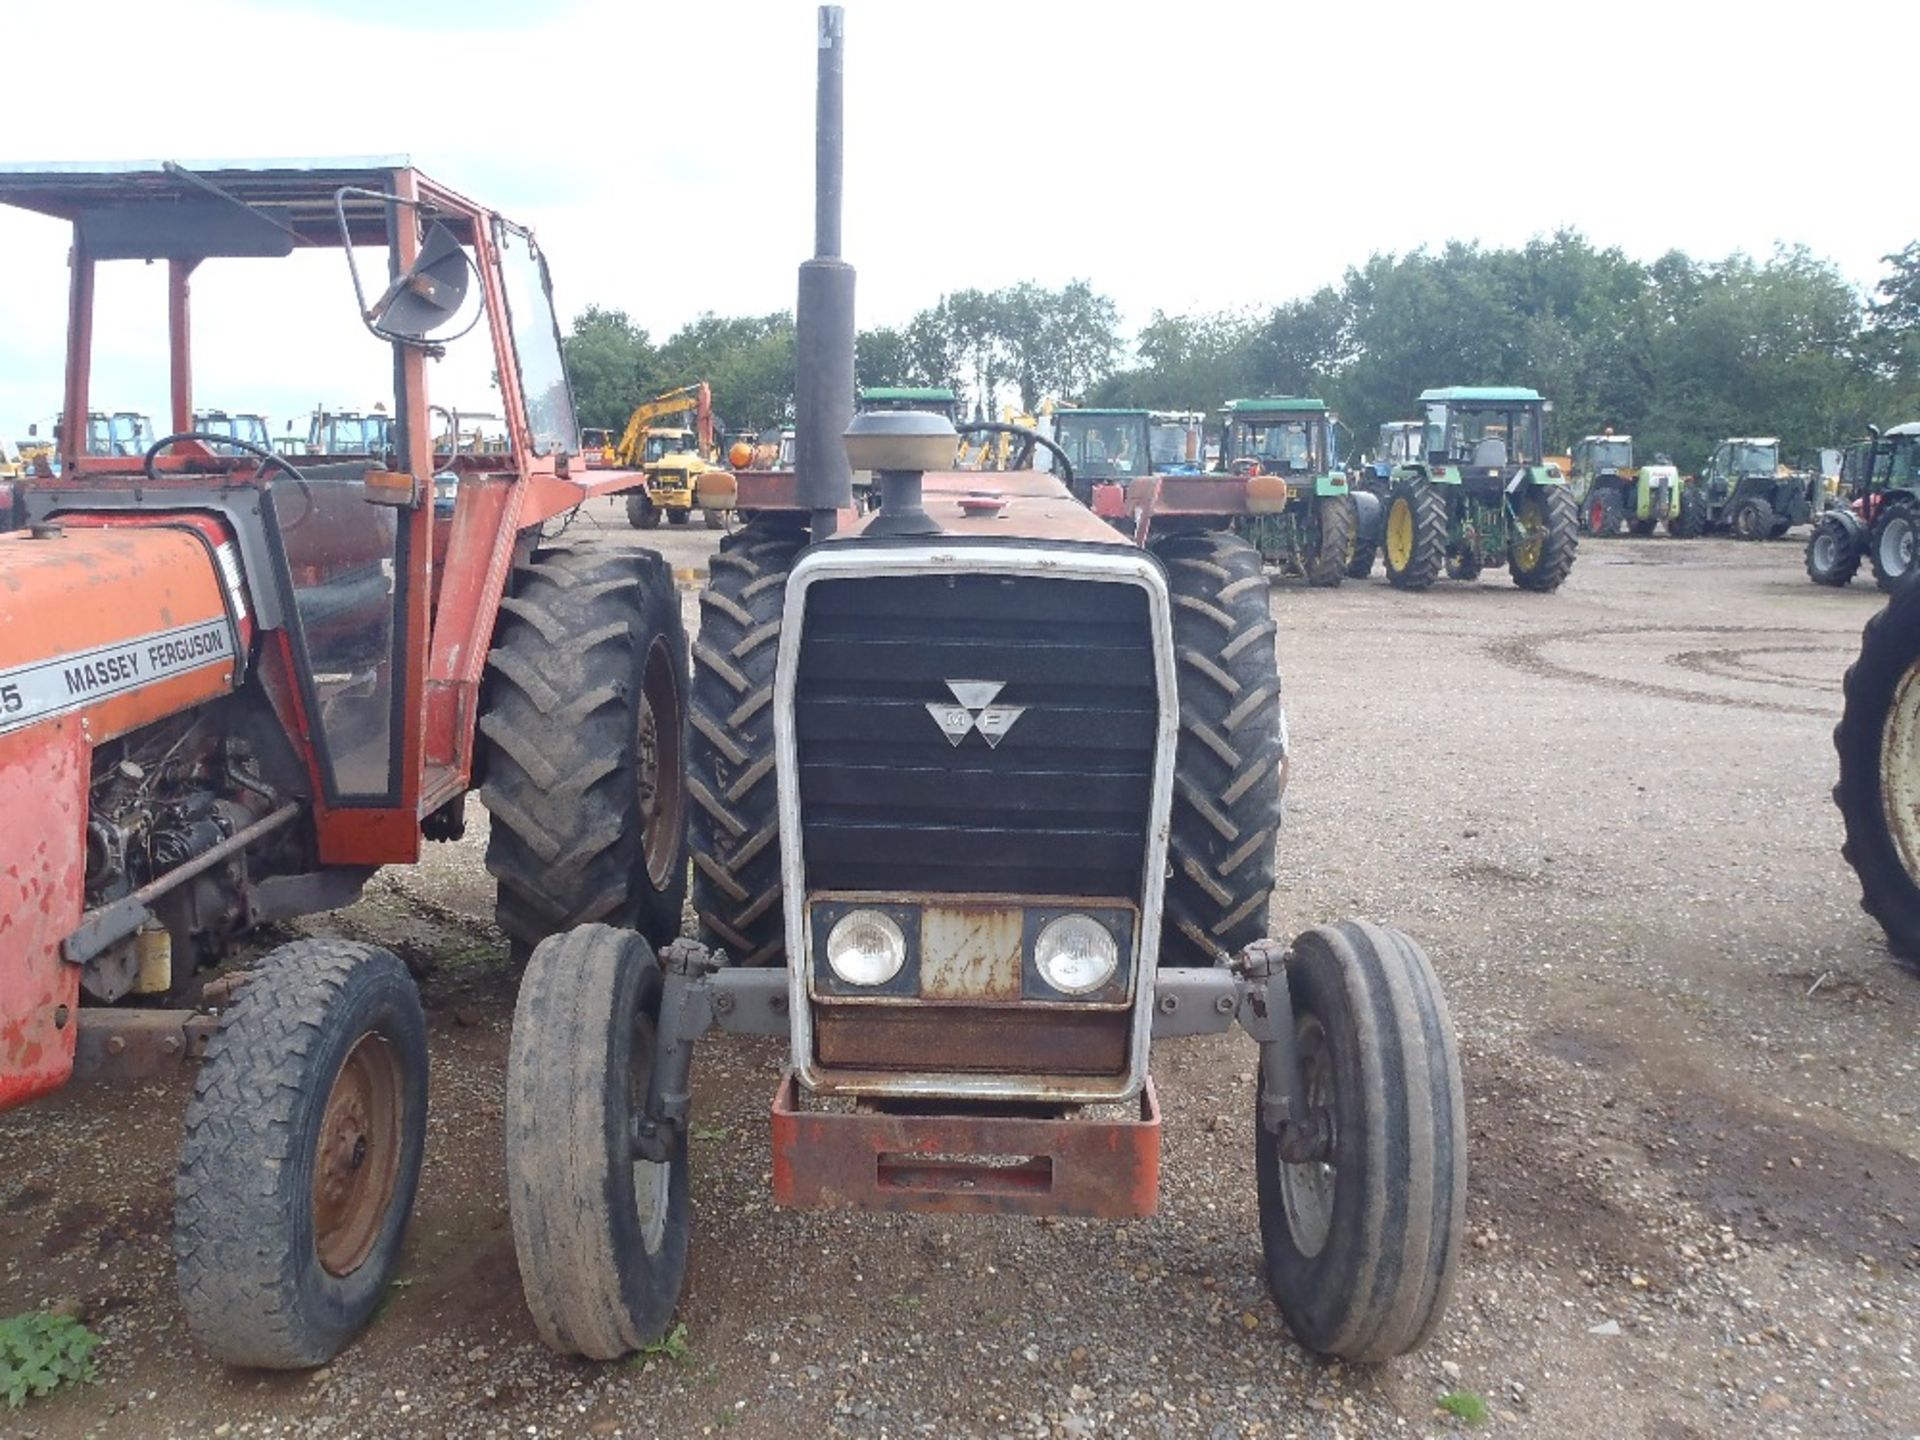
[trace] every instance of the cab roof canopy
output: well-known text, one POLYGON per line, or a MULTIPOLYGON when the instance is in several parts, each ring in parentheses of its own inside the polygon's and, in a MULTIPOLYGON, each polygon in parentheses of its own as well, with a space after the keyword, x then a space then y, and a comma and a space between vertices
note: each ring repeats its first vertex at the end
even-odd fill
MULTIPOLYGON (((298 244, 332 246, 341 244, 336 197, 343 188, 374 192, 340 197, 354 244, 383 244, 387 238, 385 195, 395 191, 398 176, 413 169, 405 155, 338 159, 178 162, 160 161, 18 163, 0 171, 0 203, 74 222, 84 249, 96 259, 195 259, 216 256, 285 256, 298 244)), ((416 174, 422 199, 435 218, 447 220, 458 233, 463 215, 481 214, 480 207, 416 174)))
POLYGON ((1610 441, 1630 442, 1632 438, 1631 434, 1621 433, 1602 433, 1583 436, 1580 443, 1602 443, 1610 441))
POLYGON ((864 401, 951 401, 956 398, 954 390, 944 387, 865 387, 859 393, 859 398, 864 401))
POLYGON ((1243 411, 1320 413, 1328 410, 1325 402, 1317 398, 1305 397, 1280 396, 1276 397, 1245 398, 1229 401, 1223 408, 1223 412, 1236 413, 1243 411))
POLYGON ((1905 423, 1891 427, 1883 432, 1883 438, 1890 437, 1899 437, 1920 436, 1920 421, 1905 423))
POLYGON ((1759 446, 1761 447, 1778 446, 1780 442, 1777 437, 1729 437, 1725 443, 1735 445, 1759 446))
POLYGON ((1426 390, 1419 397, 1420 403, 1437 402, 1464 403, 1488 402, 1497 403, 1542 403, 1544 398, 1533 388, 1505 386, 1453 386, 1426 390))
POLYGON ((1068 407, 1056 410, 1056 417, 1067 416, 1150 417, 1151 412, 1143 408, 1068 407))

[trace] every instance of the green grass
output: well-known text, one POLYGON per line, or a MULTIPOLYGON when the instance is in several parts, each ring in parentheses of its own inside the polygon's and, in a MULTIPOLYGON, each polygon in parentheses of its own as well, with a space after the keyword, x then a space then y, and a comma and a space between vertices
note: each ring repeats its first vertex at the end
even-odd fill
POLYGON ((93 1382, 96 1374, 91 1355, 101 1341, 72 1317, 29 1311, 0 1321, 0 1391, 8 1409, 18 1409, 30 1399, 48 1396, 64 1384, 93 1382))
POLYGON ((1470 1426, 1476 1426, 1485 1422, 1490 1416, 1485 1400, 1476 1393, 1464 1391, 1452 1391, 1440 1397, 1437 1403, 1439 1408, 1470 1426))
POLYGON ((655 1357, 664 1357, 683 1365, 689 1362, 691 1351, 686 1324, 678 1322, 661 1338, 644 1346, 626 1363, 633 1368, 643 1368, 655 1357))

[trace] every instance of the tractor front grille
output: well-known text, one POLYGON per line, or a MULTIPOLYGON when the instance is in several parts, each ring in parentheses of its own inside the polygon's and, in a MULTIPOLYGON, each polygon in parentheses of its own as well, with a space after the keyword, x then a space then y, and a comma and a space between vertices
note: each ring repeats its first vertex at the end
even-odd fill
POLYGON ((820 579, 806 590, 794 696, 797 773, 807 890, 1140 897, 1152 801, 1158 706, 1148 594, 1136 584, 1018 575, 963 573, 820 579))

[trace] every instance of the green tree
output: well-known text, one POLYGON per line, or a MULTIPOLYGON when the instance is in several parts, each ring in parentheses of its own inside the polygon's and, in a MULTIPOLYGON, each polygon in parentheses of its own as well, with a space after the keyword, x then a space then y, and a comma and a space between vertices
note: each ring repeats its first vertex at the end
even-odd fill
POLYGON ((623 311, 591 305, 575 318, 562 347, 581 425, 614 428, 622 426, 636 403, 657 390, 656 354, 647 333, 623 311))

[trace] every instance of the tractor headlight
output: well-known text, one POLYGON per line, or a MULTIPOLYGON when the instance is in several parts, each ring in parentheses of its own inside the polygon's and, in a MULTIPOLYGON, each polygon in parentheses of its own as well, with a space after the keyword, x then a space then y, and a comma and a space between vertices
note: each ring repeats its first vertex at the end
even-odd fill
POLYGON ((826 947, 827 962, 834 975, 848 985, 875 986, 884 984, 899 974, 906 961, 906 940, 901 926, 889 915, 874 909, 856 909, 841 917, 829 931, 826 947))
POLYGON ((1100 989, 1111 980, 1118 966, 1118 945, 1110 929, 1083 913, 1058 916, 1042 926, 1034 944, 1034 966, 1047 985, 1063 994, 1080 995, 1100 989))

